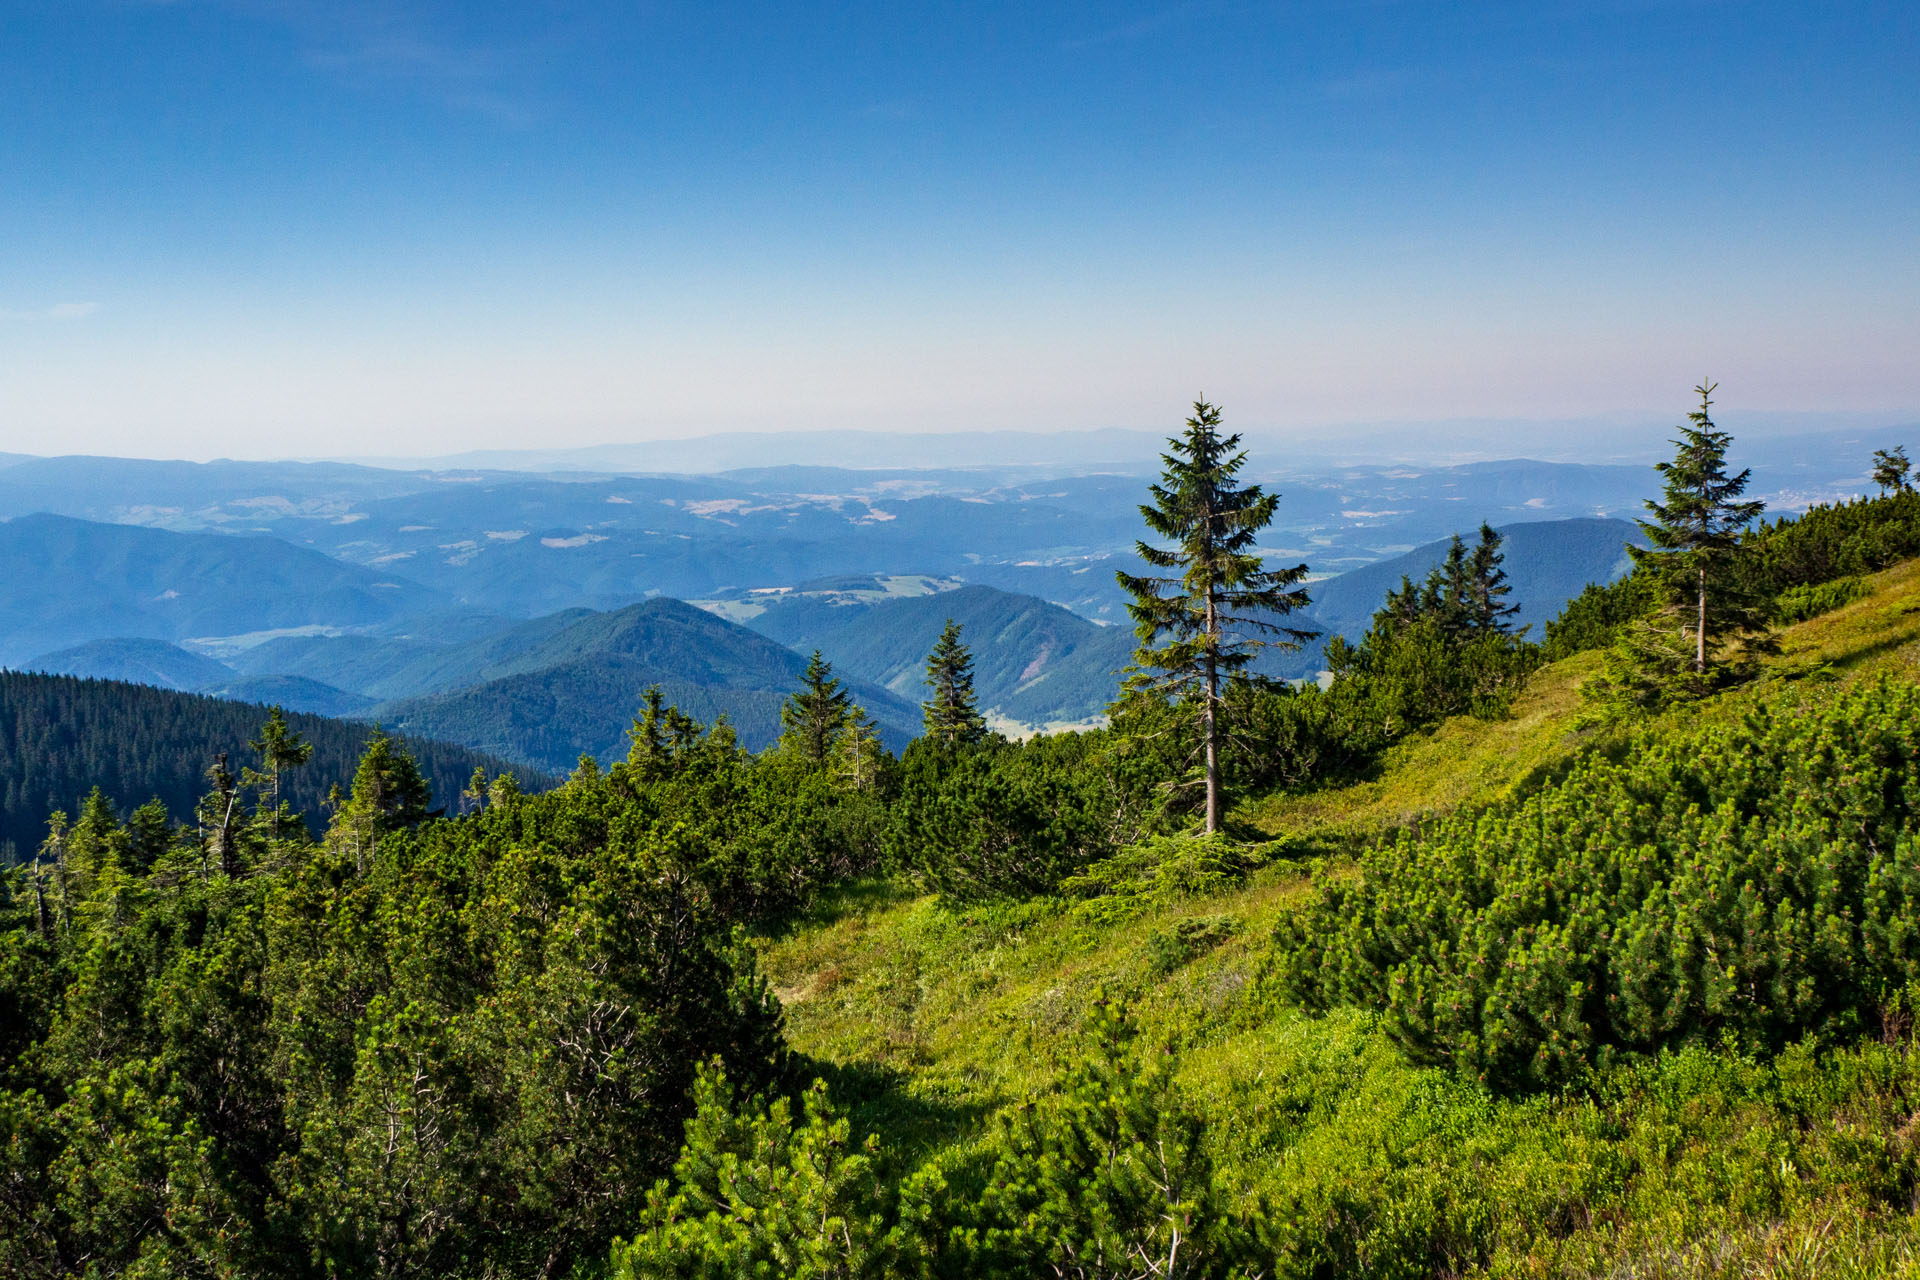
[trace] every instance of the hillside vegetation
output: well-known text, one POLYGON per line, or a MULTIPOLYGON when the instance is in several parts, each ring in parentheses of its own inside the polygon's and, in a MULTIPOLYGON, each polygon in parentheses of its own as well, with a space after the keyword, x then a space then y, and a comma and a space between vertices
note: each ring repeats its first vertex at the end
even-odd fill
MULTIPOLYGON (((1287 1274, 1611 1274, 1632 1263, 1659 1275, 1887 1275, 1920 1267, 1920 1239, 1906 1215, 1920 1169, 1910 1116, 1920 1079, 1907 1052, 1904 984, 1920 973, 1913 810, 1899 808, 1899 890, 1854 878, 1852 892, 1878 897, 1879 960, 1843 949, 1825 959, 1868 986, 1865 1044, 1800 1009, 1810 1000, 1859 1009, 1827 972, 1777 972, 1755 1004, 1723 984, 1675 1005, 1675 974, 1653 981, 1655 1022, 1639 1033, 1672 1054, 1578 1066, 1577 1009, 1562 1024, 1512 1013, 1537 1032, 1516 1059, 1485 1036, 1449 1039, 1432 1020, 1442 989, 1341 988, 1341 953, 1367 954, 1358 938, 1380 927, 1339 895, 1316 902, 1315 878, 1338 889, 1370 873, 1348 853, 1376 842, 1383 868, 1446 853, 1459 833, 1490 854, 1515 847, 1473 814, 1524 824, 1542 803, 1607 803, 1594 785, 1622 760, 1662 752, 1713 775, 1695 740, 1728 741, 1750 780, 1773 776, 1743 727, 1765 715, 1793 767, 1813 755, 1793 734, 1913 732, 1912 692, 1881 684, 1920 665, 1920 561, 1872 577, 1870 595, 1784 632, 1781 654, 1760 683, 1633 730, 1582 726, 1577 686, 1597 665, 1590 653, 1542 669, 1506 720, 1457 719, 1388 751, 1377 776, 1322 795, 1264 798, 1242 811, 1273 840, 1266 863, 1188 855, 1108 886, 1022 903, 952 905, 897 881, 869 881, 824 901, 810 918, 761 937, 762 964, 785 1006, 788 1037, 834 1083, 857 1128, 893 1136, 900 1157, 916 1162, 976 1133, 982 1116, 1058 1090, 1084 1063, 1083 1027, 1106 1002, 1125 1002, 1147 1042, 1177 1047, 1179 1082, 1237 1196, 1262 1203, 1286 1226, 1287 1274), (1566 1094, 1510 1093, 1483 1081, 1488 1060, 1525 1074, 1557 1031, 1566 1041, 1538 1069, 1585 1082, 1566 1094), (1769 1023, 1721 1050, 1720 1025, 1764 1015, 1769 1023)), ((1552 949, 1492 920, 1490 937, 1553 964, 1552 949)), ((1920 749, 1888 743, 1884 751, 1914 778, 1920 749)), ((1512 979, 1564 994, 1566 981, 1545 972, 1512 979)), ((1781 792, 1785 801, 1827 797, 1827 781, 1781 792)), ((1769 930, 1806 927, 1769 909, 1769 930)), ((1672 943, 1651 936, 1635 945, 1671 954, 1672 943)), ((1780 945, 1728 924, 1753 947, 1780 945)), ((1737 889, 1740 868, 1715 860, 1737 889)))
MULTIPOLYGON (((311 770, 274 720, 182 824, 90 796, 35 861, 0 881, 0 1270, 10 1275, 806 1277, 1863 1276, 1920 1274, 1920 908, 1920 498, 1904 491, 1735 536, 1708 563, 1749 619, 1659 698, 1616 698, 1634 639, 1684 608, 1695 577, 1655 560, 1575 601, 1539 648, 1508 630, 1495 535, 1385 599, 1361 639, 1330 644, 1327 688, 1236 683, 1172 698, 1134 684, 1115 702, 1111 728, 1012 742, 984 732, 957 630, 942 633, 927 733, 894 757, 820 660, 800 671, 767 751, 649 691, 618 744, 539 795, 482 769, 464 787, 462 817, 435 818, 422 771, 391 739, 373 737, 319 835, 295 821, 280 782, 311 770), (1217 771, 1191 767, 1200 694, 1234 729, 1217 771), (1222 795, 1238 797, 1213 834, 1195 836, 1196 813, 1222 795)), ((717 617, 655 621, 737 640, 717 617)))

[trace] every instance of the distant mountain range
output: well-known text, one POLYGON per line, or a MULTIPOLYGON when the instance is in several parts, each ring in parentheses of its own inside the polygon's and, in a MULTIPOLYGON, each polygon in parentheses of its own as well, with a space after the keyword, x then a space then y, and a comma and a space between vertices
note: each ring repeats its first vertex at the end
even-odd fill
POLYGON ((196 692, 220 699, 268 706, 333 718, 365 720, 375 700, 302 676, 292 674, 236 678, 201 686, 196 692))
MULTIPOLYGON (((932 575, 1039 597, 1098 621, 1124 623, 1124 601, 1113 584, 1113 569, 1131 567, 1146 487, 1143 474, 1051 474, 1002 465, 923 471, 767 465, 708 475, 542 475, 475 470, 404 472, 331 464, 239 463, 198 464, 58 457, 0 467, 0 518, 45 512, 148 530, 147 555, 174 556, 156 532, 270 536, 362 572, 339 587, 413 595, 390 608, 304 612, 316 631, 403 634, 414 628, 428 644, 571 608, 611 611, 653 595, 716 599, 843 574, 932 575)), ((1286 455, 1255 455, 1249 468, 1281 496, 1278 519, 1262 543, 1274 557, 1303 559, 1323 575, 1359 568, 1477 524, 1634 514, 1655 480, 1649 468, 1510 461, 1435 468, 1376 466, 1289 473, 1286 455)), ((152 598, 187 586, 130 577, 105 560, 90 566, 101 605, 138 605, 133 616, 33 635, 9 652, 0 633, 0 662, 106 637, 219 638, 264 630, 253 617, 153 618, 152 598)), ((234 608, 274 596, 279 575, 270 561, 204 566, 194 588, 234 608)))
POLYGON ((973 658, 978 705, 997 719, 1023 728, 1082 722, 1101 713, 1116 695, 1120 670, 1129 663, 1134 642, 1129 630, 1097 625, 1044 600, 980 586, 965 586, 916 597, 821 603, 821 592, 802 592, 776 597, 745 624, 797 650, 819 649, 842 671, 916 702, 925 696, 925 663, 948 618, 958 623, 973 658))
MULTIPOLYGON (((778 736, 780 704, 797 685, 807 651, 821 650, 897 748, 918 732, 925 659, 947 618, 956 620, 973 655, 980 707, 1011 732, 1097 719, 1114 697, 1135 645, 1130 627, 1100 625, 1047 600, 947 577, 867 574, 832 577, 701 600, 699 608, 663 596, 609 611, 572 607, 522 621, 466 611, 389 620, 350 634, 315 634, 316 622, 279 634, 189 639, 186 645, 139 635, 100 639, 37 655, 25 664, 35 670, 135 681, 322 714, 375 720, 417 735, 454 741, 538 768, 565 772, 584 753, 603 758, 624 753, 624 734, 646 686, 657 683, 679 707, 706 721, 725 713, 748 746, 762 748, 778 736)), ((148 592, 160 574, 148 565, 187 562, 244 587, 258 567, 285 555, 326 584, 353 568, 268 540, 180 534, 41 518, 0 524, 0 536, 53 532, 64 545, 130 547, 134 553, 98 566, 93 587, 101 600, 148 592), (207 554, 216 551, 267 544, 270 555, 235 560, 207 554)), ((1507 565, 1522 623, 1538 627, 1589 582, 1608 580, 1626 568, 1625 543, 1639 534, 1630 521, 1576 518, 1505 526, 1507 565)), ((1443 557, 1447 543, 1441 541, 1314 584, 1303 625, 1356 639, 1402 575, 1418 580, 1443 557)), ((1268 673, 1304 679, 1322 666, 1319 643, 1261 662, 1268 673)), ((248 617, 244 612, 212 615, 245 624, 328 616, 322 612, 248 617)), ((1084 566, 1118 597, 1111 562, 1084 566)), ((441 597, 415 587, 405 597, 437 605, 441 597)), ((126 607, 101 610, 108 618, 142 615, 126 607)), ((357 609, 365 596, 344 596, 357 609)))
POLYGON ((234 679, 235 670, 223 663, 163 640, 135 637, 115 637, 96 640, 38 656, 21 665, 28 671, 143 684, 174 690, 190 691, 234 679))
MULTIPOLYGON (((1135 569, 1144 476, 1005 465, 924 470, 766 465, 707 475, 542 475, 475 469, 406 472, 340 464, 165 463, 83 458, 11 459, 1 468, 0 664, 155 684, 406 726, 550 769, 569 769, 580 752, 615 753, 645 685, 658 682, 693 715, 728 715, 749 746, 769 743, 807 652, 819 647, 897 745, 917 732, 925 658, 946 617, 955 618, 974 654, 980 704, 1009 729, 1086 722, 1110 703, 1134 644, 1116 569, 1135 569)), ((1273 563, 1306 563, 1315 574, 1310 624, 1355 636, 1403 572, 1418 579, 1443 551, 1445 535, 1488 519, 1505 530, 1516 599, 1536 628, 1585 583, 1617 573, 1630 515, 1655 480, 1650 469, 1512 461, 1433 468, 1374 465, 1287 476, 1259 457, 1282 501, 1261 548, 1273 563)), ((1321 666, 1318 644, 1267 665, 1272 673, 1308 677, 1321 666)))
POLYGON ((418 584, 267 537, 172 532, 50 515, 31 515, 0 522, 0 665, 16 666, 30 657, 104 638, 181 639, 317 627, 345 628, 386 623, 434 608, 439 598, 418 584))
MULTIPOLYGON (((466 468, 530 472, 709 473, 748 467, 794 464, 914 469, 998 467, 1073 473, 1094 469, 1151 472, 1179 415, 1173 415, 1164 429, 1013 430, 928 432, 848 431, 730 432, 695 437, 568 448, 479 450, 456 454, 354 459, 365 465, 409 471, 466 468)), ((1457 418, 1430 422, 1357 422, 1275 431, 1236 426, 1256 458, 1288 458, 1296 466, 1327 470, 1382 460, 1424 468, 1527 453, 1561 463, 1632 462, 1659 452, 1683 408, 1546 420, 1457 418)), ((1868 450, 1912 439, 1919 426, 1885 414, 1747 411, 1728 422, 1742 443, 1767 463, 1833 454, 1835 441, 1871 441, 1868 450)))

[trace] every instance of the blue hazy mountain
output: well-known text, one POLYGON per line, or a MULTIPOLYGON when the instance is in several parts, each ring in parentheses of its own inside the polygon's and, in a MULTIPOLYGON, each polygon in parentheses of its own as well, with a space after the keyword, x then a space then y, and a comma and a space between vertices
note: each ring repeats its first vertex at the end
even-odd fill
POLYGON ((380 569, 347 563, 272 537, 187 533, 32 514, 0 523, 0 663, 16 664, 33 656, 98 639, 119 637, 177 640, 309 627, 355 627, 384 623, 437 606, 436 593, 380 569))
POLYGON ((50 512, 105 522, 138 524, 184 531, 223 530, 264 533, 289 520, 323 522, 347 519, 358 505, 386 496, 425 491, 464 480, 457 475, 420 474, 338 463, 214 461, 196 462, 74 455, 22 458, 0 469, 0 518, 50 512))
POLYGON ((21 665, 25 670, 151 685, 176 690, 193 690, 234 677, 234 671, 224 664, 163 640, 119 637, 92 641, 32 658, 21 665))
POLYGON ((1130 660, 1134 639, 1127 629, 1100 626, 1044 600, 974 584, 909 598, 876 598, 868 602, 846 589, 858 579, 775 598, 745 624, 801 652, 817 648, 841 671, 886 688, 910 702, 923 698, 926 659, 949 617, 962 627, 962 638, 972 654, 979 707, 1004 719, 1029 726, 1086 720, 1101 713, 1117 692, 1120 671, 1130 660))
POLYGON ((409 685, 391 694, 376 694, 372 692, 405 667, 427 655, 452 647, 391 636, 364 634, 341 635, 298 635, 277 637, 237 650, 224 658, 225 663, 242 677, 262 677, 295 673, 341 689, 376 697, 423 691, 409 685))
POLYGON ((335 718, 356 718, 374 704, 374 700, 303 676, 271 675, 235 678, 201 687, 198 692, 221 699, 270 706, 277 705, 287 710, 335 718))
MULTIPOLYGON (((669 701, 704 722, 726 713, 745 745, 764 748, 778 736, 780 706, 800 682, 806 659, 764 636, 677 600, 659 598, 608 613, 569 613, 551 621, 544 636, 484 669, 497 673, 470 687, 383 702, 364 714, 410 734, 460 742, 500 756, 554 770, 568 770, 583 752, 604 760, 625 756, 627 732, 648 685, 659 684, 669 701)), ((919 730, 919 706, 873 685, 849 681, 854 696, 878 722, 883 740, 897 750, 919 730)))

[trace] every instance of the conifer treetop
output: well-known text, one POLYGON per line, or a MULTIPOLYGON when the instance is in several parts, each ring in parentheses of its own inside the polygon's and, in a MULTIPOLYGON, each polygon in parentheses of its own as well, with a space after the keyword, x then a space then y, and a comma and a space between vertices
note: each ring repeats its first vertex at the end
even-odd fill
POLYGON ((801 687, 790 696, 782 708, 782 742, 811 762, 820 763, 827 760, 846 723, 852 703, 851 695, 833 675, 831 666, 817 648, 812 654, 802 678, 801 687))
POLYGON ((1665 483, 1664 501, 1649 500, 1644 504, 1654 519, 1637 521, 1656 550, 1712 556, 1733 549, 1742 531, 1766 509, 1763 501, 1740 501, 1751 477, 1750 468, 1730 476, 1725 459, 1733 437, 1716 426, 1710 417, 1711 395, 1718 383, 1704 382, 1694 389, 1702 400, 1673 442, 1678 452, 1673 460, 1655 464, 1665 483))
POLYGON ((960 639, 961 626, 949 616, 929 657, 925 682, 933 691, 923 706, 923 727, 926 735, 950 746, 976 742, 985 736, 985 722, 977 707, 970 650, 960 639))
POLYGON ((1896 446, 1889 450, 1876 450, 1873 456, 1874 468, 1872 479, 1883 493, 1896 492, 1908 489, 1911 464, 1904 446, 1896 446))
POLYGON ((1128 605, 1138 639, 1137 665, 1164 673, 1147 683, 1161 689, 1187 689, 1199 676, 1199 668, 1210 656, 1218 673, 1228 676, 1244 668, 1261 648, 1295 649, 1318 633, 1273 621, 1308 604, 1307 592, 1298 588, 1308 572, 1305 565, 1270 571, 1254 549, 1258 533, 1272 522, 1279 498, 1256 484, 1236 485, 1234 480, 1246 461, 1239 434, 1220 434, 1221 410, 1203 399, 1196 401, 1184 435, 1170 439, 1161 481, 1149 486, 1153 501, 1138 508, 1150 531, 1175 544, 1168 548, 1138 540, 1137 555, 1154 568, 1182 571, 1176 576, 1117 574, 1120 583, 1134 598, 1128 605))

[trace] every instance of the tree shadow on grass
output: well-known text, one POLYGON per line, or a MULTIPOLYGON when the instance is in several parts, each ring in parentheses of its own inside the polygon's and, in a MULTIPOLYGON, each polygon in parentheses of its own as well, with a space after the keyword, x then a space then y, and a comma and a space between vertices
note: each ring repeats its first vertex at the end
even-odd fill
POLYGON ((803 931, 828 927, 850 916, 875 913, 922 896, 925 891, 907 879, 874 875, 845 881, 822 888, 806 905, 765 922, 759 932, 771 941, 784 941, 803 931))
POLYGON ((846 1109, 856 1133, 878 1133, 884 1146, 897 1155, 914 1160, 935 1149, 950 1145, 976 1131, 985 1121, 992 1108, 982 1101, 930 1098, 924 1090, 914 1090, 909 1074, 880 1064, 861 1062, 838 1064, 802 1055, 795 1067, 801 1080, 824 1079, 835 1102, 846 1109))

